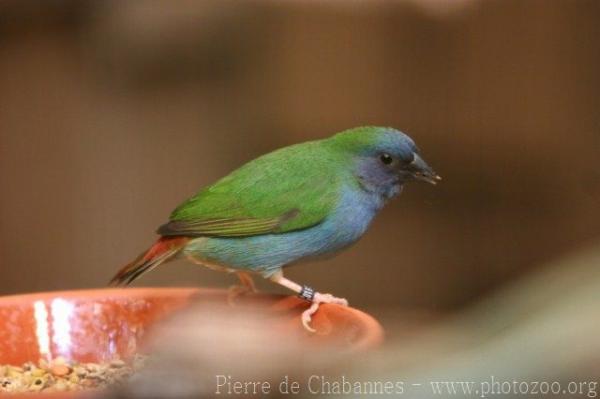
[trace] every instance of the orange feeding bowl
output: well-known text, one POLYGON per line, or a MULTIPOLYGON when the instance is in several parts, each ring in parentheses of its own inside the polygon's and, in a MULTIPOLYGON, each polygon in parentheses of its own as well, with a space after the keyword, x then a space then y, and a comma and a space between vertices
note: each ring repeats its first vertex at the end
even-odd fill
MULTIPOLYGON (((102 362, 118 358, 127 359, 139 351, 146 335, 160 320, 194 303, 206 301, 226 302, 227 292, 223 290, 186 288, 131 288, 127 289, 107 289, 55 292, 0 297, 0 364, 10 364, 19 366, 28 361, 36 363, 41 359, 50 360, 59 356, 71 361, 84 362, 102 362)), ((276 328, 287 329, 292 333, 305 335, 308 346, 329 342, 342 343, 352 349, 360 350, 373 348, 382 342, 383 332, 378 322, 370 316, 356 309, 334 305, 322 305, 313 319, 312 325, 318 332, 314 334, 304 333, 300 320, 300 313, 307 308, 307 303, 297 298, 263 294, 258 294, 248 298, 270 313, 274 311, 276 328)), ((72 397, 72 393, 68 395, 53 394, 52 397, 72 397)))

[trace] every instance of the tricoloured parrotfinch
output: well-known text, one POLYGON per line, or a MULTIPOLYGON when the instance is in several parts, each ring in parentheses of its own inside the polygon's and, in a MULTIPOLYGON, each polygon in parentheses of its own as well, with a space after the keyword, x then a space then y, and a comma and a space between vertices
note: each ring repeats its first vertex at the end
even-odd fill
POLYGON ((254 290, 251 274, 256 274, 288 288, 313 304, 301 315, 304 326, 311 331, 309 322, 321 303, 348 304, 345 299, 318 292, 285 278, 283 274, 283 267, 299 261, 340 251, 358 240, 364 233, 375 216, 388 200, 398 194, 406 182, 418 180, 434 184, 440 179, 421 157, 419 150, 409 136, 395 129, 382 127, 360 127, 344 131, 325 139, 288 146, 254 159, 212 185, 205 188, 172 211, 169 222, 159 227, 158 233, 161 237, 151 247, 132 262, 121 269, 112 280, 112 284, 128 284, 144 273, 163 263, 181 258, 215 269, 237 273, 243 283, 242 290, 254 290))

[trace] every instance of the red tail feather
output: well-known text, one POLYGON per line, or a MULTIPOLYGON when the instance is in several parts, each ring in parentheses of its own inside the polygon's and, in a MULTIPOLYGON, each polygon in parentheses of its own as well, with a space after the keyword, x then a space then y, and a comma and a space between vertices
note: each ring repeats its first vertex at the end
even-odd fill
POLYGON ((161 237, 145 252, 140 255, 132 262, 123 267, 112 279, 110 282, 111 285, 127 285, 146 272, 161 264, 171 260, 185 245, 190 239, 186 237, 161 237))

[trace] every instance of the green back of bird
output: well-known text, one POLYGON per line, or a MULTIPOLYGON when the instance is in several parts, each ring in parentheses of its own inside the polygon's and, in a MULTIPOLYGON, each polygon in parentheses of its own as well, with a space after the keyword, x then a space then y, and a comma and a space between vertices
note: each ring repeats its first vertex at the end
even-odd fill
POLYGON ((320 223, 332 212, 339 199, 341 183, 354 182, 352 175, 352 155, 374 141, 380 128, 364 127, 345 131, 328 139, 308 142, 281 148, 249 162, 214 184, 204 189, 172 211, 169 223, 160 227, 158 231, 161 235, 211 236, 234 237, 284 232, 306 228, 320 223))
POLYGON ((238 236, 290 231, 308 227, 316 224, 323 220, 336 204, 339 185, 344 177, 340 165, 343 161, 339 153, 324 145, 324 141, 313 141, 283 148, 267 154, 249 162, 214 184, 205 188, 175 209, 171 215, 171 227, 179 227, 174 233, 194 235, 238 236))

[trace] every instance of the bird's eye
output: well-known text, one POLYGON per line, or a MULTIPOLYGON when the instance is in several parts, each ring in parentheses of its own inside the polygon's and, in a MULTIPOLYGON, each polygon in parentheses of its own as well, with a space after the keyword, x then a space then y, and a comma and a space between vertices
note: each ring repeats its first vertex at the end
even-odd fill
POLYGON ((384 153, 380 155, 380 158, 381 162, 387 165, 391 164, 393 160, 392 156, 386 153, 384 153))

